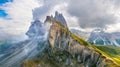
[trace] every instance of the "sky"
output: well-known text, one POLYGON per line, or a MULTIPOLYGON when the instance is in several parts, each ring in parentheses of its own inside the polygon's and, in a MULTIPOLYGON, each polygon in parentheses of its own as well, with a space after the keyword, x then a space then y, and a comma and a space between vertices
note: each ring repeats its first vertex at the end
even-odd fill
POLYGON ((107 32, 120 32, 120 0, 99 0, 101 1, 95 0, 0 0, 0 35, 1 33, 0 38, 2 38, 4 40, 18 37, 18 39, 27 37, 25 35, 25 34, 29 27, 32 21, 38 19, 42 21, 44 21, 46 16, 49 15, 53 14, 54 16, 55 11, 57 11, 63 14, 66 20, 69 27, 76 27, 86 31, 90 31, 96 28, 101 28, 106 29, 107 32), (11 36, 10 37, 10 38, 7 37, 11 36))

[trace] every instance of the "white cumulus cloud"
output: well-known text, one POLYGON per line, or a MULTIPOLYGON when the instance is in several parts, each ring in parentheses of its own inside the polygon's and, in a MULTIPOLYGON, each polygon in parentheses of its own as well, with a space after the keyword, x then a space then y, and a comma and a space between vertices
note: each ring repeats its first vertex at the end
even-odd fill
MULTIPOLYGON (((9 19, 0 18, 0 29, 1 27, 3 31, 10 34, 15 35, 19 35, 26 34, 24 33, 28 30, 31 20, 32 22, 32 10, 37 7, 43 5, 37 2, 39 1, 35 0, 15 0, 12 2, 8 2, 4 4, 4 5, 0 7, 1 9, 5 10, 8 15, 7 18, 9 19)), ((3 35, 4 35, 4 33, 0 33, 3 35)))

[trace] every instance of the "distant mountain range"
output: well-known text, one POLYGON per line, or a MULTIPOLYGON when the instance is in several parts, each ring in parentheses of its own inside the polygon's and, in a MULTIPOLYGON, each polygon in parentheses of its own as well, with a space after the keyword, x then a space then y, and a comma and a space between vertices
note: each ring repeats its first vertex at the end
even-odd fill
POLYGON ((108 45, 119 46, 120 48, 120 32, 108 33, 104 31, 101 29, 96 29, 92 31, 90 37, 88 38, 88 42, 93 43, 91 44, 95 44, 108 45))
POLYGON ((94 44, 105 45, 118 46, 120 47, 120 32, 116 32, 110 33, 106 32, 102 29, 98 28, 100 29, 95 29, 91 32, 87 32, 76 29, 71 29, 71 32, 75 33, 75 34, 89 42, 89 43, 94 44))

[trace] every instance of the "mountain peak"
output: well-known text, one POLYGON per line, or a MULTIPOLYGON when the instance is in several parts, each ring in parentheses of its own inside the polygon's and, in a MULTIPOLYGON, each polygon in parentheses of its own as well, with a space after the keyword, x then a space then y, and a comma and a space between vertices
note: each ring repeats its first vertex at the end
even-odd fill
POLYGON ((60 23, 66 27, 67 27, 67 23, 63 15, 57 11, 56 10, 54 18, 55 20, 60 22, 60 23))
POLYGON ((45 24, 46 22, 53 23, 52 21, 55 21, 56 23, 56 21, 66 28, 68 28, 66 21, 62 14, 56 11, 55 14, 54 18, 53 15, 49 16, 46 17, 45 24))
POLYGON ((57 11, 55 11, 55 15, 59 15, 60 13, 57 11))
POLYGON ((32 22, 30 27, 29 28, 29 29, 26 34, 29 38, 31 38, 35 36, 42 35, 44 34, 41 29, 42 29, 42 27, 43 23, 39 20, 36 20, 32 22))

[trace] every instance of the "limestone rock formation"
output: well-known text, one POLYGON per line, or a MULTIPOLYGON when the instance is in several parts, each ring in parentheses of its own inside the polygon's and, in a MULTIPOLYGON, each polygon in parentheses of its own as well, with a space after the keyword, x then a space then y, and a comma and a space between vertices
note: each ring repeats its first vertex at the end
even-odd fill
POLYGON ((50 27, 49 33, 48 36, 47 45, 48 45, 46 49, 42 52, 43 53, 39 55, 39 59, 30 60, 26 60, 23 64, 23 67, 120 67, 118 66, 117 66, 115 62, 109 58, 105 57, 107 56, 103 54, 98 50, 94 47, 89 44, 72 33, 68 30, 68 28, 60 23, 61 22, 57 20, 49 16, 48 16, 46 20, 46 22, 49 22, 53 24, 50 27))

